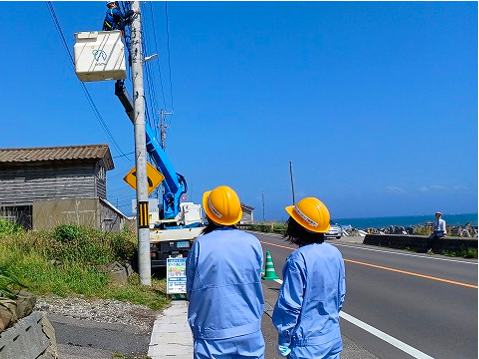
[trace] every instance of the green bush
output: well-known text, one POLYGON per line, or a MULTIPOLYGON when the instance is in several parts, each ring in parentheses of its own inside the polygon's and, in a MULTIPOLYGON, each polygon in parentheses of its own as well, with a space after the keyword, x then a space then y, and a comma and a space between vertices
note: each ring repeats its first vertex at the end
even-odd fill
POLYGON ((1 218, 0 219, 0 238, 4 238, 9 235, 22 233, 24 231, 22 227, 8 220, 1 218))
POLYGON ((79 240, 83 236, 88 235, 88 229, 84 227, 77 225, 60 225, 53 230, 53 238, 62 243, 67 243, 79 240))
POLYGON ((115 261, 123 262, 132 259, 135 249, 136 240, 133 234, 125 231, 118 233, 108 233, 86 227, 74 225, 62 225, 55 228, 47 239, 48 245, 43 247, 44 253, 49 260, 56 260, 62 262, 67 261, 88 264, 106 264, 115 261))

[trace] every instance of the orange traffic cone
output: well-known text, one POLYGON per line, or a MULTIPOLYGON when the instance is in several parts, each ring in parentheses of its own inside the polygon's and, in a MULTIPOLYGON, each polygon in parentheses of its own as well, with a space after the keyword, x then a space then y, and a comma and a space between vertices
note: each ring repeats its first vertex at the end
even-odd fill
POLYGON ((270 252, 268 250, 266 253, 266 260, 265 273, 263 277, 264 280, 270 280, 279 279, 279 278, 276 273, 274 267, 270 252))

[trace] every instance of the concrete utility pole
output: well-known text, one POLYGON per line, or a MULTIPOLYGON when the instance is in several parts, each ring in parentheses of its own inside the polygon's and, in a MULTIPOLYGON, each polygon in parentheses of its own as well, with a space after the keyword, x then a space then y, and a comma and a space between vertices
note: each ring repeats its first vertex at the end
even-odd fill
POLYGON ((265 204, 264 195, 264 191, 262 191, 262 204, 263 224, 265 221, 265 204))
POLYGON ((141 13, 139 1, 132 1, 131 5, 136 14, 131 25, 131 42, 132 64, 134 110, 135 148, 137 191, 137 213, 138 255, 140 282, 144 285, 151 286, 151 273, 150 240, 148 198, 147 173, 146 129, 145 128, 145 103, 143 79, 143 61, 141 31, 141 13))
POLYGON ((161 111, 160 109, 160 144, 163 150, 165 151, 166 147, 166 130, 167 126, 165 122, 165 116, 168 115, 173 115, 173 113, 171 112, 167 112, 162 109, 161 111))
POLYGON ((294 185, 293 176, 292 161, 290 161, 290 176, 291 180, 292 194, 293 205, 295 205, 295 196, 294 185))

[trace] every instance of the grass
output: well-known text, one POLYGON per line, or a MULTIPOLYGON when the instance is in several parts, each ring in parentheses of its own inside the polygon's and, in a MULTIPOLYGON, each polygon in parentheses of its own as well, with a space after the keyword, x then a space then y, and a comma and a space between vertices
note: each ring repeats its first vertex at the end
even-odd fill
POLYGON ((160 310, 170 301, 166 294, 166 287, 165 280, 152 279, 152 287, 141 285, 137 274, 130 277, 127 285, 119 287, 111 285, 106 274, 98 270, 96 266, 107 264, 116 261, 122 263, 133 260, 136 248, 136 235, 127 231, 119 233, 107 233, 84 227, 72 225, 65 225, 57 227, 51 231, 35 232, 28 232, 3 224, 4 220, 0 220, 0 278, 5 278, 0 283, 0 293, 8 293, 13 285, 18 287, 18 283, 25 285, 30 292, 39 295, 45 295, 54 294, 62 297, 73 296, 82 296, 88 298, 95 298, 112 299, 145 305, 155 310, 160 310))
POLYGON ((447 256, 454 257, 473 258, 478 259, 478 249, 476 248, 468 248, 460 251, 444 251, 440 254, 447 256))
POLYGON ((242 225, 241 228, 247 230, 262 232, 267 233, 275 233, 283 235, 286 231, 287 226, 286 223, 276 223, 275 222, 271 223, 254 224, 246 225, 242 225))

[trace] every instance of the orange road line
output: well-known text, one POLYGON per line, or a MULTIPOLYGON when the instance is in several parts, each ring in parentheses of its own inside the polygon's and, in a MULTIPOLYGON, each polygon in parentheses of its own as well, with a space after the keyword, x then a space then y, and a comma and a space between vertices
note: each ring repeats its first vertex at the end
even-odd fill
MULTIPOLYGON (((454 281, 436 277, 421 274, 407 271, 400 270, 388 267, 376 265, 364 262, 357 261, 348 259, 344 259, 345 262, 347 262, 366 266, 374 268, 386 270, 394 272, 423 278, 451 284, 478 289, 478 286, 470 284, 454 281)), ((262 243, 286 249, 294 250, 295 248, 274 244, 269 242, 259 241, 262 243)))
POLYGON ((344 259, 345 262, 349 262, 351 263, 358 264, 375 268, 382 269, 398 273, 405 274, 418 277, 447 283, 478 289, 478 286, 470 284, 454 281, 436 277, 425 275, 407 271, 400 270, 392 268, 376 265, 358 261, 346 259, 344 259))

